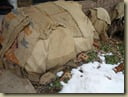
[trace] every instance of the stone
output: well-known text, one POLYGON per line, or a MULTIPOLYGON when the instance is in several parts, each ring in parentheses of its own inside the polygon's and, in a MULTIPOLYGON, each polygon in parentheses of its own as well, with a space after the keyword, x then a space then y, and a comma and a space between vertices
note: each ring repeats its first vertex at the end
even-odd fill
POLYGON ((41 76, 39 83, 39 84, 44 85, 48 84, 54 80, 56 79, 56 75, 50 72, 49 72, 45 73, 45 74, 41 76))
POLYGON ((34 73, 29 73, 28 75, 28 79, 35 82, 39 82, 40 76, 40 74, 34 73))
POLYGON ((55 74, 60 71, 64 70, 66 67, 66 65, 61 65, 63 66, 59 65, 61 66, 57 66, 49 70, 51 72, 55 74))
POLYGON ((64 73, 60 80, 63 81, 67 79, 68 79, 68 80, 72 77, 71 72, 68 71, 64 73))
POLYGON ((15 75, 15 74, 8 70, 5 71, 4 70, 0 76, 0 93, 36 93, 36 92, 30 81, 28 79, 19 77, 15 75))
POLYGON ((83 62, 84 62, 88 59, 89 55, 88 57, 84 52, 82 52, 78 54, 77 58, 77 62, 80 62, 78 63, 83 62))
POLYGON ((78 67, 79 65, 75 63, 75 60, 71 60, 67 62, 66 65, 71 67, 74 68, 78 67))

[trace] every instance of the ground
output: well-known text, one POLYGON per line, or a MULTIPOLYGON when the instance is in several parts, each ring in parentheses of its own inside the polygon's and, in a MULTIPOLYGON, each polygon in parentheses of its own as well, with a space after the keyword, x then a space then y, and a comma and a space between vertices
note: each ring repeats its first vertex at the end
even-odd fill
MULTIPOLYGON (((123 93, 124 91, 124 70, 119 71, 119 73, 117 73, 112 69, 117 66, 121 63, 124 64, 124 59, 125 51, 124 42, 119 40, 118 40, 111 39, 106 42, 100 42, 100 46, 97 48, 87 52, 83 52, 89 57, 81 63, 77 63, 77 67, 75 68, 68 66, 63 70, 59 72, 56 74, 57 76, 56 80, 52 81, 50 84, 42 85, 32 82, 32 83, 36 89, 37 92, 39 93, 43 93, 47 94, 52 93, 59 93, 57 92, 63 93, 72 92, 70 93, 79 92, 90 93, 101 92, 112 93, 110 92, 117 93, 115 92, 123 93), (82 85, 80 84, 81 82, 79 78, 78 75, 84 78, 88 76, 82 72, 88 72, 90 75, 90 79, 91 79, 95 80, 91 82, 89 83, 96 84, 92 86, 97 89, 96 90, 95 92, 93 88, 91 91, 89 89, 81 90, 80 86, 81 87, 82 85), (101 85, 102 85, 101 89, 102 91, 99 90, 98 92, 97 87, 96 82, 97 84, 97 81, 101 81, 102 79, 103 81, 103 82, 98 84, 101 85), (100 65, 97 65, 98 63, 101 64, 101 68, 102 67, 99 72, 89 69, 91 68, 96 66, 96 68, 100 68, 100 65), (104 57, 105 59, 105 65, 102 65, 103 59, 104 57), (81 67, 84 67, 85 71, 80 70, 81 67), (106 86, 102 84, 111 84, 106 87, 106 86), (73 86, 75 89, 76 87, 78 91, 73 90, 73 86), (103 58, 99 56, 99 53, 102 56, 103 53, 103 58), (91 77, 94 72, 94 77, 92 77, 91 77), (73 78, 76 79, 75 82, 74 82, 73 78), (114 79, 110 82, 108 81, 112 79, 114 79), (92 62, 92 67, 91 66, 90 62, 92 62), (77 75, 73 74, 76 73, 77 71, 77 75), (90 70, 90 72, 86 71, 89 70, 90 70), (95 77, 97 75, 99 77, 95 77), (76 85, 74 84, 78 84, 78 86, 76 85), (100 71, 105 70, 102 72, 100 71), (104 80, 105 80, 107 81, 104 82, 104 80), (74 76, 77 76, 76 78, 74 76), (69 90, 71 91, 66 91, 69 90), (88 69, 86 69, 87 67, 88 69), (106 67, 106 71, 105 69, 106 67), (99 76, 100 74, 100 78, 99 76), (79 86, 79 90, 78 88, 79 86), (105 73, 106 72, 108 73, 105 73), (99 80, 96 80, 97 79, 99 80), (116 84, 118 85, 115 85, 116 84), (117 90, 114 90, 115 89, 117 90), (82 91, 79 91, 80 90, 82 91), (112 90, 114 91, 111 91, 112 90)), ((89 79, 88 80, 84 80, 84 84, 83 86, 86 86, 86 83, 88 83, 89 79)), ((90 84, 88 84, 88 87, 90 87, 90 84)), ((82 87, 84 88, 86 87, 82 87)))

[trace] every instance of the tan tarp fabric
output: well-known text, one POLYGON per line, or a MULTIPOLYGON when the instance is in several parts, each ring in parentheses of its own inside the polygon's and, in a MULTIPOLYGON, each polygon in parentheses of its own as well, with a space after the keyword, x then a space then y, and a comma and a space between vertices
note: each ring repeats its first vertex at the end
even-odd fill
POLYGON ((0 55, 3 57, 4 54, 7 49, 9 49, 9 48, 12 44, 16 38, 18 36, 16 35, 20 33, 19 32, 23 30, 25 26, 29 24, 29 21, 27 16, 23 16, 25 15, 21 13, 17 13, 17 16, 16 16, 12 13, 9 14, 4 17, 5 18, 2 26, 4 28, 3 31, 2 36, 4 37, 4 41, 1 43, 3 47, 1 51, 0 50, 0 55), (13 36, 12 34, 13 32, 13 36))
MULTIPOLYGON (((86 38, 94 36, 93 35, 93 33, 92 35, 93 31, 95 31, 94 27, 92 26, 90 21, 89 21, 88 17, 86 17, 84 13, 83 13, 81 9, 82 9, 82 6, 81 5, 77 3, 71 2, 68 4, 65 2, 54 2, 61 7, 62 7, 70 13, 75 20, 77 24, 80 29, 83 36, 84 37, 86 38), (85 29, 86 26, 86 31, 85 29), (92 33, 90 33, 91 31, 92 33)), ((90 39, 92 38, 88 38, 90 39)), ((93 40, 89 40, 91 41, 93 40)))
POLYGON ((106 12, 108 11, 103 8, 95 8, 97 11, 97 17, 102 20, 106 22, 108 23, 106 24, 111 24, 111 22, 109 14, 110 13, 106 12))
POLYGON ((2 54, 5 55, 4 58, 9 61, 13 63, 18 64, 29 72, 33 72, 40 73, 46 72, 46 70, 50 69, 58 65, 63 65, 69 60, 75 57, 76 53, 83 51, 86 51, 92 48, 93 42, 93 35, 95 31, 95 30, 90 21, 84 14, 82 11, 81 7, 78 3, 74 2, 56 1, 58 2, 52 2, 44 3, 32 6, 28 8, 26 7, 18 9, 16 13, 13 13, 14 14, 16 18, 9 20, 9 22, 6 22, 8 20, 8 16, 12 13, 10 13, 6 16, 4 20, 5 22, 4 26, 5 26, 4 29, 7 29, 5 25, 11 23, 7 31, 4 30, 5 35, 4 36, 5 39, 7 37, 6 33, 11 33, 7 40, 9 42, 11 38, 11 45, 6 45, 5 43, 1 44, 4 46, 5 50, 0 50, 5 52, 2 54), (20 30, 16 30, 16 32, 13 30, 18 28, 20 22, 21 23, 26 20, 27 22, 29 19, 29 23, 24 23, 24 25, 20 27, 20 30), (17 21, 14 25, 13 20, 17 21), (19 16, 18 13, 22 14, 24 15, 19 16), (18 20, 19 17, 22 21, 18 20), (22 32, 21 30, 22 27, 22 32), (13 37, 16 36, 18 37, 13 37), (12 42, 13 39, 13 44, 12 42))
POLYGON ((76 52, 79 52, 90 49, 92 47, 93 41, 93 37, 95 30, 95 29, 92 25, 91 21, 89 20, 87 16, 84 16, 86 15, 82 12, 81 8, 82 10, 82 6, 79 4, 75 2, 70 1, 67 5, 67 2, 55 2, 55 4, 63 8, 70 13, 72 17, 75 21, 78 26, 78 27, 80 30, 83 38, 79 37, 75 38, 74 41, 75 39, 76 52), (81 43, 81 48, 80 46, 81 43))
POLYGON ((110 25, 111 23, 110 17, 108 13, 105 9, 101 8, 93 8, 95 9, 90 9, 91 15, 90 13, 91 17, 90 15, 89 17, 96 30, 95 34, 94 32, 94 37, 95 39, 99 39, 99 36, 102 34, 106 35, 104 36, 107 37, 106 31, 107 31, 109 23, 110 25))
POLYGON ((72 33, 69 29, 68 31, 68 28, 60 28, 62 27, 58 28, 55 30, 53 32, 50 36, 49 39, 49 44, 50 42, 49 47, 48 56, 47 65, 48 63, 47 67, 48 69, 54 67, 54 64, 57 65, 61 64, 62 66, 65 62, 69 61, 69 59, 73 58, 75 55, 74 50, 75 52, 75 50, 74 46, 75 48, 74 42, 72 37, 72 33), (62 32, 64 33, 59 33, 62 32), (65 56, 66 54, 66 58, 65 56))
POLYGON ((118 19, 123 17, 124 15, 124 2, 121 2, 117 4, 114 9, 113 13, 112 20, 114 19, 118 19))

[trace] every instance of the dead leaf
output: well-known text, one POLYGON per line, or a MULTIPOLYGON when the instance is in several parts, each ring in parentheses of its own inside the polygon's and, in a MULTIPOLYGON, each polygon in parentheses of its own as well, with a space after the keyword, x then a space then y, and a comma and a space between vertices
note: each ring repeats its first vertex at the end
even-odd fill
POLYGON ((76 58, 77 62, 85 62, 89 57, 83 52, 81 52, 81 53, 77 55, 77 60, 76 58))
POLYGON ((124 63, 119 64, 117 67, 116 66, 113 70, 117 73, 118 72, 120 72, 124 70, 124 63))

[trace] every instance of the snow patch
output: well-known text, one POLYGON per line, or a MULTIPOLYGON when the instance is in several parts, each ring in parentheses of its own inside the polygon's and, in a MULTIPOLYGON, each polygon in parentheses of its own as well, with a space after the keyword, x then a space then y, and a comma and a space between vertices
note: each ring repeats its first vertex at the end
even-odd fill
POLYGON ((59 77, 61 77, 62 76, 64 72, 62 71, 59 72, 58 71, 56 75, 59 77))
POLYGON ((101 60, 102 60, 102 63, 96 62, 97 61, 93 62, 90 62, 86 64, 84 64, 81 66, 75 69, 72 69, 71 74, 72 74, 72 78, 68 81, 68 83, 61 82, 61 83, 63 86, 62 91, 61 89, 60 93, 124 93, 124 74, 122 72, 116 73, 112 70, 116 65, 117 67, 117 64, 114 65, 108 64, 105 63, 105 59, 106 58, 103 56, 107 54, 101 55, 100 54, 98 55, 101 60))

